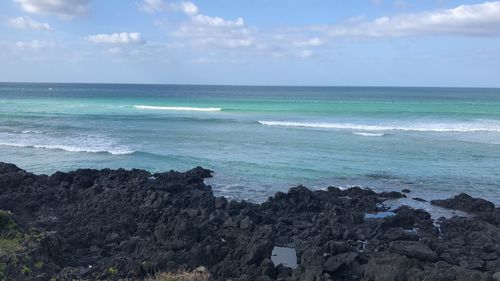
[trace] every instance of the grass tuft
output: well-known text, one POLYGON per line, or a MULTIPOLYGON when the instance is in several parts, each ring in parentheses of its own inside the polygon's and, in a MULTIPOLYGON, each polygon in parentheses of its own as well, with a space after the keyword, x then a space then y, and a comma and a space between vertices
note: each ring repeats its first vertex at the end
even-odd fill
POLYGON ((17 226, 13 219, 13 215, 12 212, 0 209, 0 234, 6 235, 10 235, 11 233, 16 232, 17 226))
POLYGON ((21 240, 17 235, 16 237, 10 238, 0 237, 0 255, 5 254, 10 254, 14 253, 18 251, 22 248, 21 244, 21 240))
POLYGON ((158 274, 152 278, 146 279, 146 281, 210 281, 210 275, 204 267, 200 267, 192 271, 187 271, 167 272, 158 274))

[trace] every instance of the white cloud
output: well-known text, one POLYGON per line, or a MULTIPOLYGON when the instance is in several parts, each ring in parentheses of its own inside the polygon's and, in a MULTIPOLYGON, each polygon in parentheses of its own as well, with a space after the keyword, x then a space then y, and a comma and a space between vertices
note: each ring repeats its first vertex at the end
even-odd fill
POLYGON ((188 15, 195 15, 199 13, 199 9, 198 8, 194 3, 188 1, 186 2, 182 2, 178 4, 172 4, 172 6, 174 9, 175 10, 179 10, 188 15))
POLYGON ((220 17, 212 17, 204 15, 199 14, 192 16, 192 20, 194 24, 200 25, 216 27, 243 27, 244 25, 244 20, 240 17, 235 20, 226 20, 220 17))
MULTIPOLYGON (((186 20, 174 25, 170 22, 165 26, 175 38, 171 40, 183 48, 195 48, 207 51, 227 48, 234 49, 233 53, 242 56, 246 54, 281 57, 304 58, 315 56, 321 56, 329 51, 324 47, 332 42, 332 38, 355 37, 387 38, 409 36, 439 35, 476 36, 489 36, 500 35, 500 1, 486 2, 481 4, 463 5, 454 8, 415 13, 409 13, 370 19, 365 16, 359 16, 346 20, 343 24, 331 25, 307 26, 288 27, 262 31, 247 25, 243 18, 239 17, 229 19, 224 17, 204 14, 193 2, 180 2, 168 4, 161 0, 144 0, 144 2, 155 2, 157 6, 156 11, 175 11, 186 14, 186 20)), ((383 1, 373 1, 379 4, 383 1)))
POLYGON ((19 49, 26 49, 37 50, 55 47, 57 45, 53 42, 45 41, 34 40, 26 42, 20 41, 19 41, 15 43, 15 47, 19 49))
POLYGON ((85 37, 86 40, 94 43, 117 44, 128 45, 126 44, 133 45, 137 45, 144 44, 145 41, 140 33, 134 32, 130 33, 122 32, 123 33, 103 34, 92 35, 85 37))
POLYGON ((309 50, 303 50, 299 52, 298 55, 301 58, 308 58, 312 56, 313 55, 313 51, 309 50))
POLYGON ((299 41, 294 42, 294 45, 298 47, 315 47, 323 45, 323 40, 317 37, 312 38, 307 40, 299 41))
POLYGON ((66 19, 87 14, 89 12, 90 8, 89 9, 90 0, 14 0, 24 11, 35 14, 56 15, 62 18, 66 18, 66 19))
POLYGON ((335 37, 349 36, 372 37, 389 37, 423 35, 454 35, 477 36, 487 36, 500 35, 500 1, 494 1, 471 5, 464 5, 451 9, 420 13, 410 14, 404 14, 391 17, 382 17, 372 21, 346 25, 329 26, 325 29, 328 35, 335 37))
POLYGON ((196 47, 209 46, 231 48, 252 47, 256 40, 251 31, 247 27, 231 24, 223 23, 203 24, 199 21, 195 20, 191 20, 181 25, 177 30, 173 31, 173 35, 179 38, 187 39, 190 44, 196 47))
POLYGON ((17 17, 15 18, 11 18, 8 22, 8 24, 12 27, 20 29, 26 29, 43 30, 48 31, 52 30, 52 29, 48 23, 44 23, 38 22, 28 17, 17 17))
POLYGON ((145 12, 152 13, 172 11, 179 11, 184 13, 188 15, 194 15, 198 14, 198 7, 193 3, 189 1, 186 1, 178 3, 171 3, 167 4, 164 0, 142 0, 144 1, 140 4, 138 6, 140 10, 145 12))
POLYGON ((187 9, 192 12, 182 11, 189 16, 187 21, 182 23, 172 34, 177 37, 187 39, 192 46, 198 47, 207 46, 229 48, 246 48, 254 46, 256 40, 252 33, 253 33, 245 24, 243 18, 239 17, 233 20, 224 19, 224 18, 216 16, 211 16, 200 14, 194 14, 195 9, 187 9))
POLYGON ((168 5, 162 0, 143 0, 143 3, 139 4, 139 9, 142 11, 150 13, 160 12, 167 11, 168 9, 168 5))
POLYGON ((197 59, 192 61, 192 63, 201 64, 215 63, 219 61, 213 58, 212 58, 201 57, 197 59))
MULTIPOLYGON (((187 15, 187 20, 179 24, 175 29, 171 31, 172 35, 178 38, 183 38, 187 41, 179 44, 184 46, 189 45, 193 47, 211 46, 215 47, 234 48, 245 48, 254 45, 255 39, 249 34, 251 33, 245 25, 244 19, 240 17, 233 20, 229 20, 216 16, 210 16, 200 13, 199 9, 193 2, 187 1, 172 3, 168 3, 163 0, 143 0, 139 7, 140 10, 151 13, 162 12, 179 12, 187 15)), ((161 26, 161 23, 156 24, 161 26)))

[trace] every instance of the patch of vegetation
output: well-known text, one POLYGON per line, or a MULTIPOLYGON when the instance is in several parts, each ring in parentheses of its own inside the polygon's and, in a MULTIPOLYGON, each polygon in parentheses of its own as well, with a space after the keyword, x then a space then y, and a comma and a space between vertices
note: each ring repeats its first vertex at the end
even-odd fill
POLYGON ((16 233, 17 231, 17 226, 13 219, 13 215, 12 212, 0 209, 0 235, 4 236, 8 236, 16 233))
POLYGON ((43 234, 39 233, 31 233, 29 238, 31 242, 32 241, 36 243, 39 243, 43 240, 44 236, 43 234))
POLYGON ((5 271, 7 266, 5 263, 0 263, 0 279, 3 280, 4 280, 6 273, 5 271))
POLYGON ((118 274, 118 269, 116 267, 112 266, 113 267, 108 267, 106 271, 110 276, 114 276, 118 274))
POLYGON ((25 275, 28 275, 32 273, 30 272, 32 272, 30 268, 26 266, 23 266, 22 270, 21 268, 21 272, 25 275))
POLYGON ((146 281, 210 281, 210 275, 204 267, 200 267, 192 271, 164 272, 166 273, 157 274, 155 277, 147 279, 146 281))
POLYGON ((34 265, 36 269, 41 270, 43 268, 44 264, 44 262, 42 261, 37 261, 34 265))
POLYGON ((10 238, 0 237, 0 254, 10 254, 14 253, 18 251, 22 248, 20 235, 10 238))
POLYGON ((0 254, 10 254, 15 252, 21 249, 21 240, 22 236, 17 229, 17 225, 14 221, 12 212, 0 209, 0 254))

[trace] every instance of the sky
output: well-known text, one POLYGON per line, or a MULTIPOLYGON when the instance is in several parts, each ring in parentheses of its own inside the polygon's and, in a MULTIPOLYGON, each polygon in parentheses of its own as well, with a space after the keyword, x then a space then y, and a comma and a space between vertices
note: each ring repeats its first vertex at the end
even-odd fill
POLYGON ((351 1, 329 0, 195 0, 189 1, 148 0, 0 0, 0 82, 58 82, 262 85, 373 86, 417 86, 500 87, 500 1, 404 0, 361 0, 351 1))

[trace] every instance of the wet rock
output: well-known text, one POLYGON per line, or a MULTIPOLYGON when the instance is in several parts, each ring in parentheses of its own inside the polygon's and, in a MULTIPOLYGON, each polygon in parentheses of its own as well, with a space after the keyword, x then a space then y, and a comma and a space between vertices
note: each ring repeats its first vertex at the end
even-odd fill
POLYGON ((397 199, 406 197, 407 196, 399 192, 393 191, 391 192, 383 192, 379 194, 381 198, 382 197, 392 199, 397 199))

